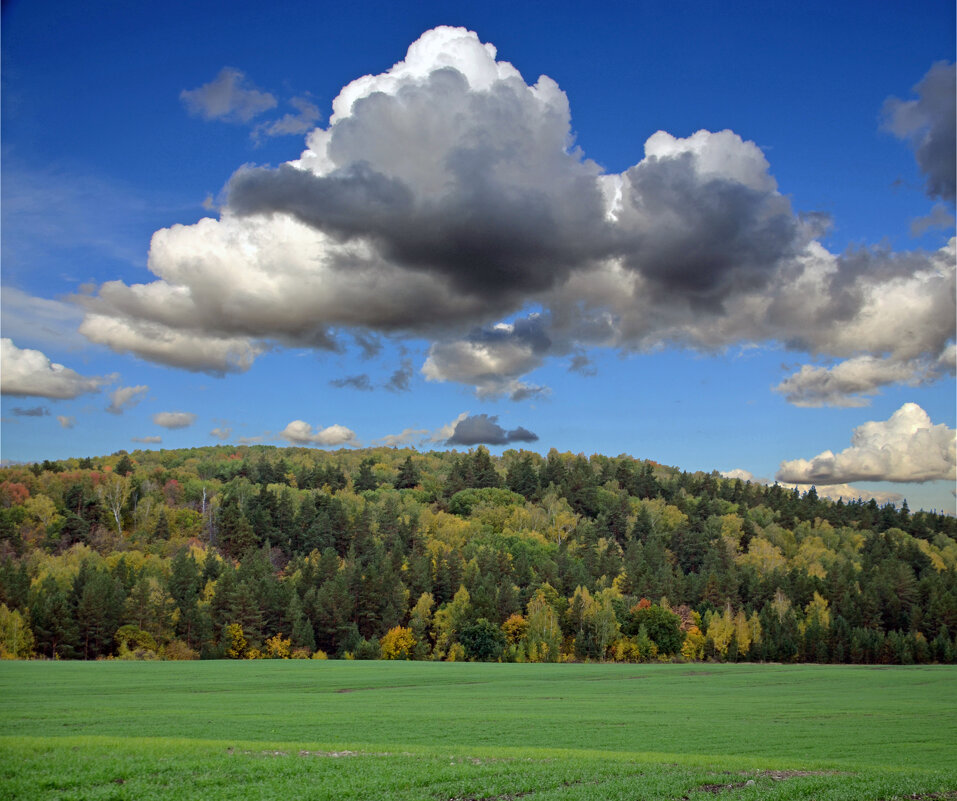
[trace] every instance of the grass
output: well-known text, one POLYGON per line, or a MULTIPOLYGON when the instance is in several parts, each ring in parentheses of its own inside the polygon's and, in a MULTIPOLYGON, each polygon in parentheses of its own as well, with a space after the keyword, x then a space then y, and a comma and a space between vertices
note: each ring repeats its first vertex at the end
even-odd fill
POLYGON ((944 667, 884 668, 840 666, 710 665, 558 665, 263 661, 255 662, 135 663, 0 663, 0 799, 363 799, 410 800, 691 799, 856 801, 957 796, 957 669, 944 667))

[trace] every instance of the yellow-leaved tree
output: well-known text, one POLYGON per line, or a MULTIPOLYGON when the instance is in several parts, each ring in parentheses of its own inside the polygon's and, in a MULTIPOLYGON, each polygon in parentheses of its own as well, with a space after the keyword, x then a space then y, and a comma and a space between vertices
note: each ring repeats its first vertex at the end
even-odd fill
POLYGON ((265 647, 264 658, 273 659, 289 659, 291 648, 291 638, 283 638, 281 631, 273 637, 266 640, 265 647))
POLYGON ((411 628, 397 626, 390 629, 380 640, 380 653, 382 658, 388 660, 408 660, 413 658, 416 641, 411 628))
POLYGON ((32 656, 34 647, 34 635, 27 620, 21 614, 18 610, 11 610, 4 604, 0 602, 0 659, 27 659, 32 656))
POLYGON ((237 623, 231 623, 226 627, 223 640, 225 657, 233 659, 241 659, 245 657, 247 649, 247 642, 241 625, 237 623))
POLYGON ((734 637, 736 644, 738 653, 742 656, 746 655, 750 649, 751 643, 751 632, 746 615, 743 610, 739 610, 734 618, 734 637))
POLYGON ((735 633, 735 625, 730 606, 726 605, 723 613, 719 615, 715 612, 711 612, 706 616, 707 622, 707 637, 712 643, 716 653, 722 657, 726 656, 731 640, 735 633))
POLYGON ((700 630, 697 625, 691 625, 687 630, 685 634, 685 639, 681 649, 681 653, 684 658, 691 661, 701 660, 704 655, 704 650, 706 639, 700 630))

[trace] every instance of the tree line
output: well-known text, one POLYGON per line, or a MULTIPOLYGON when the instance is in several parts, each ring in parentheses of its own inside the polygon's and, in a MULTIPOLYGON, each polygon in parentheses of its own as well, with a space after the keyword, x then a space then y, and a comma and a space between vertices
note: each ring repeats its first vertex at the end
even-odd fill
POLYGON ((630 457, 508 450, 499 458, 480 447, 467 453, 382 448, 356 451, 246 446, 135 452, 0 468, 0 656, 8 658, 319 658, 541 661, 607 661, 696 660, 910 664, 957 661, 957 527, 952 516, 869 501, 833 502, 816 494, 677 469, 630 457))

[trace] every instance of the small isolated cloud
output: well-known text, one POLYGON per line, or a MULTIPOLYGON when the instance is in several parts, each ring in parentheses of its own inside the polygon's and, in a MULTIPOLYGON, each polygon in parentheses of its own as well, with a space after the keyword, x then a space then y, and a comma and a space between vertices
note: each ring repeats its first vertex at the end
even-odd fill
POLYGON ((330 385, 339 388, 349 388, 361 391, 372 391, 373 389, 369 376, 366 374, 358 374, 360 375, 349 376, 329 381, 330 385))
POLYGON ((514 386, 510 387, 509 399, 515 402, 545 397, 551 394, 551 389, 543 385, 535 385, 522 382, 515 382, 514 386))
POLYGON ((122 414, 125 409, 131 408, 140 402, 145 394, 150 388, 146 385, 139 385, 130 387, 121 387, 113 391, 110 396, 111 402, 106 411, 117 415, 122 414))
POLYGON ((161 412, 153 415, 152 419, 155 424, 168 429, 179 429, 188 427, 194 423, 197 417, 195 414, 184 412, 161 412))
POLYGON ((828 449, 810 460, 800 459, 782 462, 777 475, 777 481, 789 484, 830 485, 861 481, 922 482, 944 479, 954 480, 957 476, 957 443, 954 430, 943 424, 934 425, 925 411, 915 403, 906 403, 886 421, 869 421, 854 429, 851 446, 837 455, 828 449))
POLYGON ((39 406, 26 408, 22 407, 13 407, 12 412, 15 416, 28 417, 38 417, 49 416, 50 412, 47 407, 39 406))
POLYGON ((742 481, 757 481, 761 483, 766 483, 761 480, 756 478, 751 472, 740 468, 736 468, 734 469, 720 472, 721 476, 728 479, 738 479, 742 481))
POLYGON ((538 436, 522 427, 507 431, 497 424, 497 416, 490 416, 485 413, 467 417, 457 422, 453 433, 446 441, 446 445, 457 445, 470 446, 479 444, 502 445, 514 442, 533 442, 538 440, 538 436))
POLYGON ((912 220, 910 227, 910 232, 912 236, 917 237, 921 236, 929 230, 934 229, 940 229, 945 230, 953 228, 955 221, 954 215, 941 203, 936 203, 928 215, 912 220))
POLYGON ((573 356, 569 364, 568 372, 576 372, 584 376, 594 376, 598 373, 593 361, 584 352, 573 356))
POLYGON ((867 356, 861 356, 841 362, 830 368, 804 364, 800 370, 782 381, 773 390, 784 395, 788 402, 801 407, 818 407, 822 406, 855 407, 867 406, 872 401, 866 396, 875 394, 880 387, 899 382, 912 382, 914 371, 912 364, 867 356))
POLYGON ((76 418, 73 416, 58 415, 56 419, 59 423, 64 429, 70 429, 74 427, 76 423, 76 418))
POLYGON ((229 439, 232 433, 232 429, 228 427, 217 427, 209 432, 209 435, 221 441, 225 441, 229 439))
POLYGON ((430 435, 429 429, 417 429, 407 428, 398 434, 392 434, 386 435, 379 440, 380 444, 390 447, 396 447, 416 442, 422 441, 430 435))
POLYGON ((41 351, 30 349, 20 349, 8 338, 1 338, 0 343, 0 391, 3 395, 44 397, 51 399, 73 399, 82 394, 99 392, 101 388, 114 380, 116 376, 94 377, 83 376, 71 369, 53 362, 41 351))
POLYGON ((192 90, 183 90, 180 95, 181 100, 190 114, 209 120, 218 120, 237 123, 247 123, 256 116, 275 107, 277 103, 276 98, 269 93, 261 91, 248 82, 244 73, 237 69, 225 66, 213 81, 192 90))
POLYGON ((320 115, 318 107, 307 98, 295 97, 288 102, 296 109, 296 113, 288 113, 276 121, 259 123, 253 131, 253 138, 257 140, 263 136, 273 137, 277 136, 303 134, 309 131, 318 122, 320 115))
POLYGON ((413 371, 412 363, 410 359, 403 359, 400 366, 392 375, 385 385, 386 389, 393 392, 406 392, 410 390, 413 371))
POLYGON ((313 430, 313 426, 301 420, 294 420, 288 424, 279 436, 294 445, 303 445, 314 444, 327 446, 358 445, 355 432, 342 425, 335 424, 323 429, 313 430))
POLYGON ((131 442, 146 444, 158 444, 162 443, 162 436, 146 436, 144 437, 135 437, 131 438, 131 442))
POLYGON ((954 120, 957 115, 957 72, 954 64, 937 61, 913 89, 918 98, 905 101, 894 97, 888 99, 884 106, 884 124, 895 136, 909 141, 914 150, 918 166, 926 180, 925 190, 929 196, 954 203, 957 165, 957 125, 954 120))

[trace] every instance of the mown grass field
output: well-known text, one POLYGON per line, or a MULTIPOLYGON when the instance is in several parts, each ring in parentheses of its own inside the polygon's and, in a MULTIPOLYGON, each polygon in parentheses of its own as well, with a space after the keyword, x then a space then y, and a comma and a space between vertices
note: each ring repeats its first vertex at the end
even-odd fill
POLYGON ((957 798, 957 669, 942 667, 887 668, 836 666, 714 665, 547 665, 283 661, 162 663, 0 663, 0 799, 428 799, 432 801, 590 799, 831 799, 957 798))

